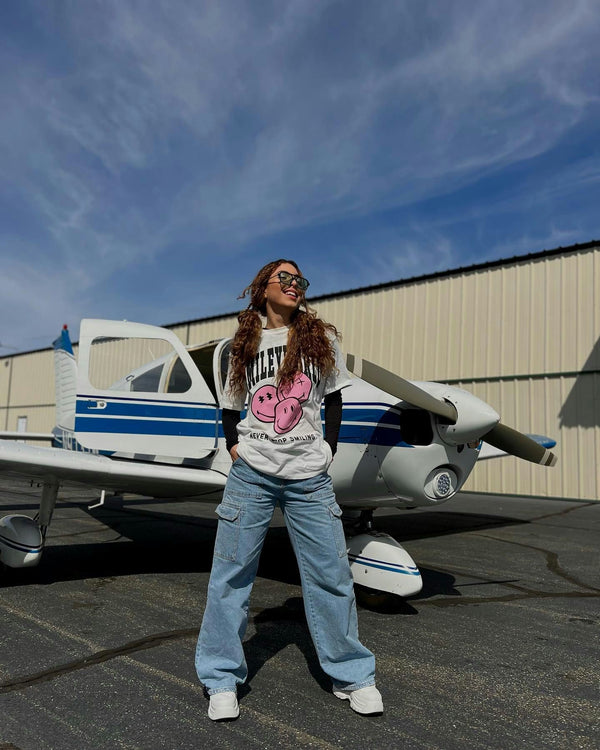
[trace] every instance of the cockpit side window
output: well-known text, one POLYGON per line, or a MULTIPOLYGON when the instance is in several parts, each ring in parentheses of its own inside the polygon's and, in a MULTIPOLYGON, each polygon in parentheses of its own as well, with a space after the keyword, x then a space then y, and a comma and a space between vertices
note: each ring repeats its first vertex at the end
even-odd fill
POLYGON ((185 393, 191 386, 191 378, 185 366, 179 356, 177 356, 169 371, 167 384, 165 390, 168 393, 185 393))
POLYGON ((151 369, 147 370, 138 376, 131 380, 131 391, 138 392, 142 392, 157 393, 159 390, 159 385, 164 364, 161 361, 161 364, 151 369))
POLYGON ((188 350, 189 353, 194 363, 204 379, 216 402, 218 402, 218 398, 214 380, 213 369, 213 355, 216 347, 219 342, 215 341, 195 349, 188 350))

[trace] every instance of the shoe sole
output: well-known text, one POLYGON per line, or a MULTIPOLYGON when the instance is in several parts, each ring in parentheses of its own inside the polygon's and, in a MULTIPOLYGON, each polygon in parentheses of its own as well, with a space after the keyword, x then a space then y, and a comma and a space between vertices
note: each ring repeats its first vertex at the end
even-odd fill
POLYGON ((364 710, 360 710, 355 706, 352 703, 350 696, 339 692, 333 691, 334 696, 342 700, 347 700, 350 702, 350 706, 352 710, 360 715, 365 716, 378 716, 383 714, 383 706, 376 706, 371 709, 364 710))
POLYGON ((233 712, 226 715, 218 715, 212 714, 209 710, 208 714, 209 718, 213 721, 231 721, 237 719, 239 716, 239 710, 233 714, 233 712))

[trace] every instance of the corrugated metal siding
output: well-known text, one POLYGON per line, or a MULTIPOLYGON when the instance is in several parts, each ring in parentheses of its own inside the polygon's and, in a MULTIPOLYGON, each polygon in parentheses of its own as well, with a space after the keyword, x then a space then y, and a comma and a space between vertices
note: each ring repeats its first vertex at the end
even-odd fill
POLYGON ((54 424, 55 407, 54 374, 53 352, 46 350, 4 359, 0 364, 0 406, 5 407, 0 410, 0 430, 16 431, 19 417, 27 416, 27 431, 50 432, 54 424))
POLYGON ((181 339, 188 345, 195 345, 205 343, 212 340, 233 336, 237 327, 237 314, 213 320, 195 322, 186 327, 185 334, 177 332, 181 339))
MULTIPOLYGON (((9 388, 11 379, 12 367, 12 360, 10 357, 0 360, 0 406, 5 408, 9 401, 9 388)), ((0 415, 0 429, 6 429, 5 424, 6 418, 4 409, 0 415)))
POLYGON ((10 406, 53 405, 55 400, 54 377, 54 368, 52 352, 48 351, 38 351, 25 356, 19 356, 12 358, 12 374, 10 386, 10 406))
MULTIPOLYGON (((501 414, 504 423, 526 432, 550 435, 557 440, 558 465, 551 470, 509 457, 479 463, 465 488, 485 492, 500 492, 558 497, 562 496, 595 499, 600 498, 600 478, 596 469, 600 447, 600 431, 598 427, 586 427, 576 423, 576 410, 573 423, 561 425, 559 414, 560 406, 579 379, 573 378, 544 378, 482 383, 461 383, 463 387, 489 403, 501 414)), ((577 409, 587 410, 593 401, 600 407, 600 375, 588 375, 583 377, 577 398, 577 409)))
MULTIPOLYGON (((55 409, 53 405, 49 406, 43 406, 15 407, 2 410, 1 419, 2 428, 11 431, 17 431, 18 417, 27 416, 27 432, 50 432, 55 423, 55 409)), ((37 445, 50 445, 45 441, 26 441, 27 443, 37 445)))
MULTIPOLYGON (((464 387, 490 403, 500 412, 505 423, 522 430, 550 435, 558 439, 559 466, 548 470, 511 458, 481 463, 470 479, 468 487, 474 490, 594 499, 600 498, 600 479, 597 467, 600 462, 600 247, 587 248, 472 270, 382 288, 349 293, 313 303, 320 316, 333 323, 342 331, 344 351, 355 352, 411 379, 461 382, 464 387)), ((10 406, 51 403, 54 399, 51 350, 7 359, 14 368, 10 392, 10 406)), ((171 328, 187 346, 234 334, 236 315, 179 324, 171 328)), ((0 407, 7 404, 9 367, 0 367, 0 407)), ((112 383, 120 369, 118 359, 108 366, 106 381, 112 383)), ((46 431, 53 427, 53 417, 41 410, 49 421, 34 428, 46 431)), ((7 430, 16 425, 16 411, 0 413, 8 416, 7 430)), ((21 408, 19 415, 31 414, 21 408)))
POLYGON ((548 470, 510 457, 478 465, 467 486, 472 490, 598 499, 600 495, 600 379, 600 249, 593 249, 422 281, 383 290, 358 293, 317 303, 319 315, 334 322, 343 333, 343 347, 413 380, 461 381, 464 387, 495 406, 506 424, 521 430, 549 435, 558 440, 559 466, 548 470))
POLYGON ((90 383, 98 389, 107 388, 117 381, 125 377, 138 368, 174 351, 168 342, 160 339, 133 338, 133 339, 124 338, 124 339, 99 340, 93 341, 90 354, 89 375, 90 383))
POLYGON ((383 290, 358 293, 315 303, 319 314, 339 327, 344 336, 344 347, 415 379, 474 378, 568 372, 600 367, 600 349, 592 362, 588 360, 600 334, 600 252, 596 250, 468 272, 460 276, 449 276, 383 290))

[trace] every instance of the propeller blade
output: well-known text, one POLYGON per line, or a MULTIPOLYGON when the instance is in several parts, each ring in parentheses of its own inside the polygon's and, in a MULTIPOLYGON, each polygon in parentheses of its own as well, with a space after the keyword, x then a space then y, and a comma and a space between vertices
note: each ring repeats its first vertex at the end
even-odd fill
POLYGON ((495 447, 519 458, 538 464, 546 466, 554 466, 557 462, 557 456, 550 451, 519 431, 515 430, 500 423, 499 423, 481 438, 486 442, 495 447))
MULTIPOLYGON (((451 424, 456 424, 458 420, 458 413, 454 405, 447 401, 439 399, 410 382, 378 365, 351 354, 346 354, 346 367, 359 378, 407 403, 442 417, 451 424)), ((534 463, 553 467, 557 462, 556 455, 526 435, 503 424, 499 423, 480 438, 486 442, 504 452, 534 463)))
POLYGON ((458 417, 456 408, 448 402, 437 398, 399 376, 369 361, 351 354, 346 354, 346 367, 359 378, 407 403, 435 414, 447 420, 451 424, 455 424, 458 417))

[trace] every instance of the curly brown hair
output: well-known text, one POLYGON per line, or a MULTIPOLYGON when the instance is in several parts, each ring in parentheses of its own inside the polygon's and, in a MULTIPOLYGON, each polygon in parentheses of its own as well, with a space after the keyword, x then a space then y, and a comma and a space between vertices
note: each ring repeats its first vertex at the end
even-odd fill
MULTIPOLYGON (((335 369, 335 354, 331 337, 341 338, 335 326, 319 319, 315 311, 309 308, 303 294, 301 305, 294 311, 290 324, 286 354, 276 376, 277 383, 284 385, 292 382, 295 374, 309 364, 319 369, 324 378, 335 369)), ((232 341, 230 353, 230 375, 229 382, 232 395, 242 394, 246 387, 246 369, 258 352, 263 326, 262 316, 266 315, 265 291, 269 280, 277 267, 284 263, 294 266, 298 274, 302 275, 297 263, 293 260, 279 259, 267 264, 261 268, 249 286, 245 288, 239 298, 243 298, 249 293, 250 299, 249 306, 238 315, 238 328, 232 341)))

